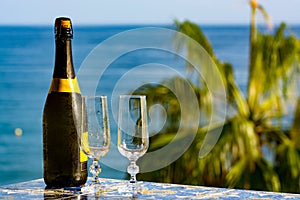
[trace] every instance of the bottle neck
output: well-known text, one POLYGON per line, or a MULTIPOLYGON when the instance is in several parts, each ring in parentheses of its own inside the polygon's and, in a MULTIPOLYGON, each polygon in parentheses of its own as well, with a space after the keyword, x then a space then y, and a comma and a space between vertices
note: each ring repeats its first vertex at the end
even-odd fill
POLYGON ((71 39, 56 39, 55 61, 54 71, 53 76, 53 78, 63 78, 65 79, 70 78, 74 79, 75 77, 75 73, 73 65, 72 54, 72 50, 71 39))

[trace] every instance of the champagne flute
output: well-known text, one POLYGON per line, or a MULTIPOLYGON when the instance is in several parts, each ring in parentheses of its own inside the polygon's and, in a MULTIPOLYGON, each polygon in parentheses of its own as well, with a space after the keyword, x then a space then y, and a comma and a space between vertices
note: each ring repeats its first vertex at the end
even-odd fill
POLYGON ((110 146, 110 132, 108 112, 107 101, 107 96, 82 96, 82 127, 83 131, 79 135, 79 142, 81 150, 92 160, 92 164, 89 169, 92 176, 93 174, 92 183, 87 185, 97 185, 99 190, 104 188, 100 183, 98 177, 101 172, 101 168, 99 164, 99 159, 107 154, 109 150, 110 146))
POLYGON ((127 171, 130 175, 130 179, 125 189, 120 192, 129 191, 134 197, 137 193, 137 186, 136 174, 139 173, 139 166, 135 164, 137 160, 146 153, 149 145, 149 140, 147 126, 147 117, 146 100, 146 96, 140 95, 121 95, 119 101, 118 131, 118 150, 123 156, 127 157, 130 163, 128 167, 127 166, 127 171))

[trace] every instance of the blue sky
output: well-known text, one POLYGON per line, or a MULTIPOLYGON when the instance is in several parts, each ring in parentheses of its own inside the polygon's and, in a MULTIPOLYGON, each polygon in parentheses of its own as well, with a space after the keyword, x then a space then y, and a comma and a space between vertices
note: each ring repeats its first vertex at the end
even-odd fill
MULTIPOLYGON (((249 22, 250 9, 248 4, 248 0, 72 0, 50 0, 2 0, 0 3, 0 24, 53 24, 54 19, 58 16, 68 16, 72 18, 73 23, 82 24, 165 24, 172 23, 174 18, 181 20, 188 19, 194 22, 202 24, 245 24, 249 22)), ((300 24, 300 0, 260 0, 259 2, 263 5, 271 17, 274 23, 278 23, 284 21, 290 24, 300 24)), ((258 15, 259 22, 262 22, 262 17, 258 15)))

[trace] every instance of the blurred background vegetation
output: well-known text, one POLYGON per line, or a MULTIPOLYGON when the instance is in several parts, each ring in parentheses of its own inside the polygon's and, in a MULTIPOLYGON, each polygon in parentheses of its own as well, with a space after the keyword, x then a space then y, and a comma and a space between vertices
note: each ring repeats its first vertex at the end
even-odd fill
MULTIPOLYGON (((222 128, 221 135, 217 143, 209 154, 203 157, 199 157, 199 151, 206 133, 206 128, 199 123, 199 128, 196 136, 192 144, 180 158, 165 168, 152 172, 139 174, 139 180, 223 187, 287 192, 300 193, 300 100, 298 96, 297 80, 300 71, 300 41, 292 34, 286 32, 286 27, 284 23, 273 29, 272 34, 263 34, 256 26, 256 13, 261 11, 271 29, 272 25, 270 19, 262 6, 255 0, 249 1, 251 9, 249 48, 249 60, 247 94, 243 94, 236 82, 231 64, 219 61, 214 53, 213 48, 199 26, 189 21, 175 22, 178 31, 187 35, 203 46, 216 64, 222 77, 226 89, 227 110, 231 112, 226 117, 224 127, 213 126, 217 129, 222 128), (287 127, 285 122, 290 104, 295 104, 295 108, 291 122, 287 127)), ((137 93, 147 94, 148 107, 158 103, 164 107, 168 116, 164 127, 159 133, 151 138, 149 151, 153 151, 167 145, 174 137, 180 124, 180 106, 175 95, 167 88, 161 85, 144 85, 137 93)), ((198 100, 200 109, 205 111, 209 117, 211 102, 208 97, 209 93, 203 79, 198 75, 197 82, 190 80, 198 100)), ((189 44, 176 40, 176 44, 179 49, 185 49, 188 57, 198 57, 198 53, 189 48, 189 44)), ((195 77, 198 73, 187 63, 186 70, 195 77)), ((177 81, 176 78, 166 81, 177 81)))

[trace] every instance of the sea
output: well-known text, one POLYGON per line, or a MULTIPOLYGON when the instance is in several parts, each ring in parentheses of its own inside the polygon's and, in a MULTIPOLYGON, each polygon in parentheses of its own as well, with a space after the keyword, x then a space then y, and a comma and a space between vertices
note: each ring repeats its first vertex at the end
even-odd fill
MULTIPOLYGON (((42 132, 42 118, 43 108, 51 81, 54 63, 54 30, 52 26, 0 26, 0 185, 10 184, 43 177, 42 132)), ((174 39, 175 28, 172 24, 164 25, 157 25, 106 25, 92 26, 74 25, 74 38, 72 43, 73 51, 73 61, 83 95, 102 94, 113 96, 113 91, 117 88, 124 90, 142 83, 158 82, 168 77, 172 74, 185 74, 185 60, 176 54, 176 46, 171 44, 174 39), (91 65, 96 66, 98 70, 88 67, 91 65), (165 46, 166 41, 169 45, 165 46)), ((202 25, 202 29, 214 48, 214 52, 221 61, 228 62, 233 65, 235 78, 242 91, 246 89, 248 73, 249 31, 249 25, 202 25)), ((100 177, 117 178, 121 179, 126 178, 125 166, 117 167, 122 164, 114 149, 114 153, 105 156, 100 177)), ((111 132, 114 144, 116 144, 116 128, 114 117, 111 117, 111 132)), ((299 39, 300 35, 300 26, 292 25, 287 30, 294 33, 299 39)), ((263 31, 268 31, 265 27, 261 27, 263 31)))

